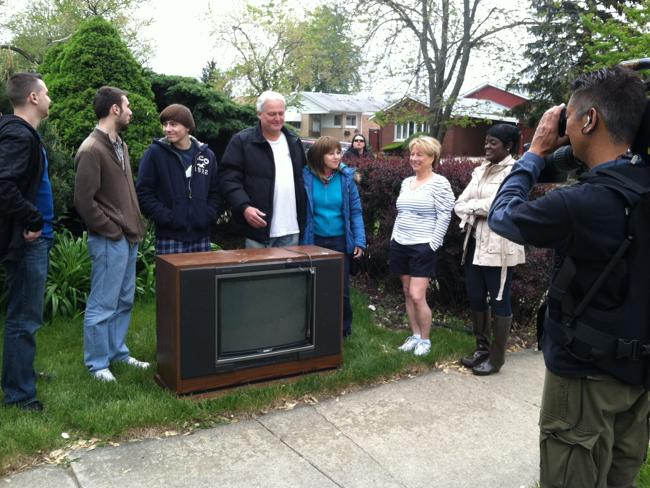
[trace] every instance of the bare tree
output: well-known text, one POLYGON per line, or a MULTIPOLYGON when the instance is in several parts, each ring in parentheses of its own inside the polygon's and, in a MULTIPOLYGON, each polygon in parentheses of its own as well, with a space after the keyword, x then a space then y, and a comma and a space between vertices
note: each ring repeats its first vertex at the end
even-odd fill
POLYGON ((441 140, 445 135, 454 105, 464 81, 472 53, 477 49, 486 48, 496 35, 510 29, 531 23, 529 21, 513 19, 511 12, 488 4, 488 0, 371 0, 358 2, 355 8, 365 12, 368 42, 383 43, 386 49, 381 52, 380 58, 391 62, 395 59, 407 57, 407 65, 401 73, 388 69, 393 74, 407 74, 415 81, 423 72, 427 99, 430 109, 428 120, 431 135, 441 140))

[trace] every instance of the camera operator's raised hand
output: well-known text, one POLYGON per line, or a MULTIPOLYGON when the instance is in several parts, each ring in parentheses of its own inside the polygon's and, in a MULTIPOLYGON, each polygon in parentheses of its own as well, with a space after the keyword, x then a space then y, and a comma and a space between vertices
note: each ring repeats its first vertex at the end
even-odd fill
POLYGON ((530 145, 529 151, 542 157, 549 154, 562 145, 568 143, 568 136, 560 136, 559 126, 562 113, 565 108, 563 104, 548 109, 543 115, 537 127, 530 145))

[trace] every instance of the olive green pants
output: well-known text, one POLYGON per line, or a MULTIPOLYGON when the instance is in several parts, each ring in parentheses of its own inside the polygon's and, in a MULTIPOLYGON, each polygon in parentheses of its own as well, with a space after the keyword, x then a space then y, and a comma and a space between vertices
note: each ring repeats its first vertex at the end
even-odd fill
POLYGON ((546 370, 540 417, 540 482, 542 488, 629 488, 635 486, 635 480, 645 459, 649 443, 648 415, 650 411, 650 397, 643 387, 628 385, 606 375, 583 378, 568 378, 558 376, 546 370))

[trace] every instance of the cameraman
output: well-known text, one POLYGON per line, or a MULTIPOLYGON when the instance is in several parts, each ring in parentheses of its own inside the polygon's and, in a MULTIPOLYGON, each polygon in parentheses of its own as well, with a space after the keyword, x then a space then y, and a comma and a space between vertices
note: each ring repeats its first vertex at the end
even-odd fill
MULTIPOLYGON (((542 487, 631 487, 645 458, 648 447, 648 414, 650 410, 650 398, 643 385, 618 380, 591 362, 577 359, 568 349, 565 332, 556 315, 546 312, 542 342, 546 373, 540 417, 540 479, 542 487)), ((490 229, 512 241, 556 250, 556 264, 568 257, 575 265, 573 277, 567 290, 575 302, 579 302, 616 252, 626 236, 626 202, 618 193, 602 185, 584 182, 557 189, 534 201, 527 201, 529 192, 545 165, 544 158, 568 139, 557 134, 563 105, 550 108, 543 116, 536 130, 529 151, 522 156, 502 185, 491 207, 488 222, 490 229)), ((567 124, 566 132, 576 158, 582 161, 592 174, 597 170, 617 168, 630 164, 629 148, 640 126, 646 102, 645 86, 636 72, 617 66, 582 75, 572 84, 572 95, 566 109, 567 124)), ((610 309, 623 299, 626 273, 612 273, 590 303, 598 310, 610 309)), ((612 334, 626 325, 621 317, 614 319, 607 315, 612 334)), ((650 187, 650 169, 642 168, 639 184, 650 187)), ((558 266, 550 289, 559 288, 558 266)))

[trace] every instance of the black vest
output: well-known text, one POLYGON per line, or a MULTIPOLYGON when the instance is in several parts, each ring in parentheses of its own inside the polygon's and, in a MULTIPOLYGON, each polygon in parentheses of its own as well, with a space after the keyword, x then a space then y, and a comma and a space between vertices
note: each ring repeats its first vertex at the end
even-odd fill
POLYGON ((572 257, 566 257, 554 277, 548 296, 548 308, 544 328, 554 342, 564 346, 569 354, 576 360, 590 364, 628 384, 643 385, 650 390, 650 273, 650 168, 643 164, 631 164, 598 171, 585 177, 583 183, 602 185, 617 193, 623 200, 628 213, 626 236, 615 255, 609 262, 584 296, 576 297, 570 293, 571 283, 579 272, 572 257), (618 304, 605 310, 593 306, 592 299, 607 279, 614 275, 624 276, 625 289, 618 304))

